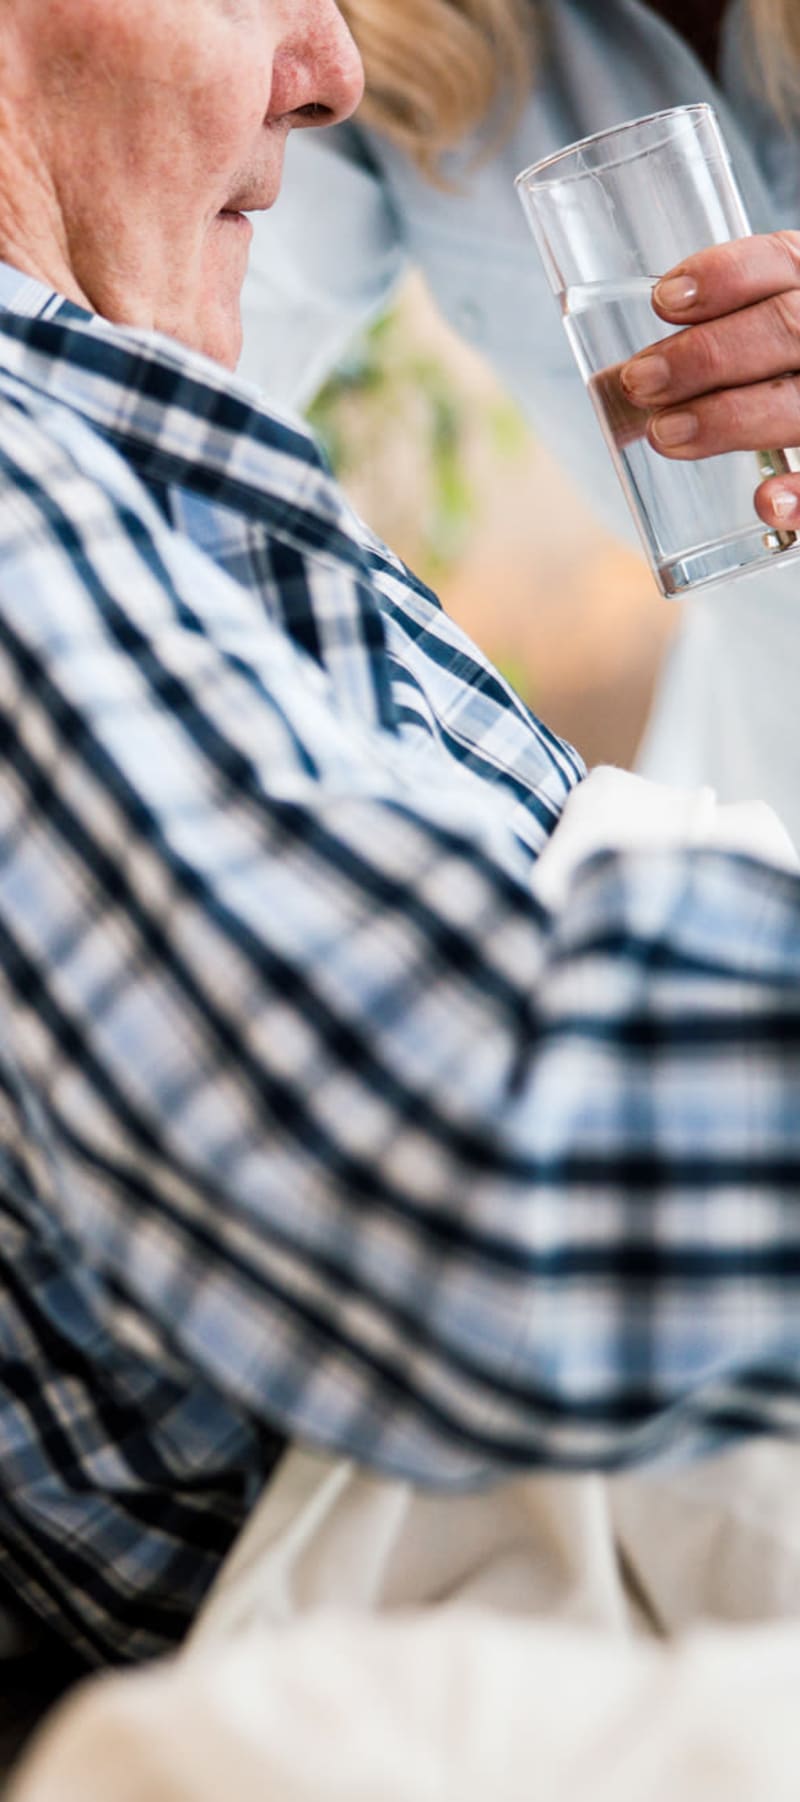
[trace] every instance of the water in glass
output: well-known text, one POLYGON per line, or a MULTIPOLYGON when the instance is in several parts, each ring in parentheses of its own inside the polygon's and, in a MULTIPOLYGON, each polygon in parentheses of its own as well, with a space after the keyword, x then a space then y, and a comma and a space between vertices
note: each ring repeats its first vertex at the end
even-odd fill
POLYGON ((565 327, 628 498, 631 503, 664 593, 670 595, 744 570, 749 563, 763 562, 765 549, 777 554, 798 544, 797 533, 769 531, 754 512, 754 490, 766 476, 800 468, 798 452, 768 451, 730 453, 693 462, 672 461, 653 450, 645 437, 647 414, 631 406, 619 382, 619 369, 634 353, 680 329, 660 322, 650 303, 655 279, 644 277, 618 283, 601 282, 568 289, 561 300, 565 327))

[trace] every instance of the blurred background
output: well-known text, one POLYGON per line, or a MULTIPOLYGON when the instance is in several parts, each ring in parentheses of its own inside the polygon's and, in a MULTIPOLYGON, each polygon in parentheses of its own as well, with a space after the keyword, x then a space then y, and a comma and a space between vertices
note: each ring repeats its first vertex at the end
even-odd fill
POLYGON ((590 765, 603 761, 630 765, 644 726, 656 677, 680 613, 659 595, 641 556, 609 537, 501 390, 479 357, 449 334, 418 276, 405 283, 392 306, 354 348, 315 401, 310 415, 342 482, 366 521, 440 594, 444 605, 499 665, 537 712, 578 747, 590 765))

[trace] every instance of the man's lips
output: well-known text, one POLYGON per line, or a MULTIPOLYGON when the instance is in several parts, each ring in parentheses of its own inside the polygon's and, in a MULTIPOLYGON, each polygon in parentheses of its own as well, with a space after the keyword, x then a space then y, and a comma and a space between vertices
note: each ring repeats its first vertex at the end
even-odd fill
POLYGON ((243 212, 224 209, 218 215, 218 220, 230 229, 234 229, 243 234, 247 235, 249 240, 253 236, 253 226, 251 221, 243 212))
POLYGON ((221 208, 217 218, 231 229, 237 229, 251 240, 254 230, 249 214, 269 210, 273 205, 280 187, 280 179, 265 172, 262 177, 233 190, 227 205, 221 208))

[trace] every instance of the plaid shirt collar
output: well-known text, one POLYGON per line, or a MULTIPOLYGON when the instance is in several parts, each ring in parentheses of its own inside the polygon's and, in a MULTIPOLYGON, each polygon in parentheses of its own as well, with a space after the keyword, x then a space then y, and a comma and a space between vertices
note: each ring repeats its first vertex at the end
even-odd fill
POLYGON ((51 399, 78 411, 119 450, 147 484, 170 484, 230 507, 264 527, 291 527, 309 550, 323 544, 352 568, 367 567, 363 549, 403 574, 418 589, 428 592, 364 527, 346 503, 312 436, 299 419, 268 406, 260 390, 207 358, 155 332, 116 326, 80 308, 40 283, 0 264, 0 325, 4 368, 51 399), (203 420, 206 429, 198 435, 197 420, 203 420))
POLYGON ((110 324, 29 277, 0 263, 0 363, 5 387, 15 380, 78 415, 114 446, 157 499, 173 525, 258 598, 272 618, 326 669, 329 701, 353 721, 407 738, 416 730, 422 755, 433 755, 440 778, 439 725, 419 728, 428 706, 406 707, 409 685, 425 688, 435 663, 452 662, 454 633, 462 650, 460 681, 452 686, 450 726, 457 724, 461 767, 473 767, 470 747, 488 736, 497 752, 495 778, 511 799, 514 830, 537 852, 557 821, 568 792, 586 771, 579 755, 534 717, 478 650, 446 619, 434 594, 358 518, 330 472, 315 440, 298 416, 277 411, 258 388, 203 356, 157 333, 110 324), (328 597, 336 568, 335 628, 322 643, 321 615, 296 597, 307 595, 306 570, 318 565, 328 597), (438 617, 448 648, 438 650, 430 624, 438 617), (275 572, 275 545, 281 546, 285 567, 275 572), (296 582, 291 571, 303 564, 304 580, 296 582), (403 674, 396 685, 398 640, 403 674))
POLYGON ((345 633, 348 695, 338 694, 365 722, 396 731, 397 716, 386 668, 384 633, 373 587, 381 572, 401 573, 405 584, 432 599, 430 594, 356 518, 329 471, 315 441, 299 420, 269 408, 259 390, 205 357, 155 332, 114 326, 5 264, 0 267, 0 340, 4 370, 53 401, 75 410, 112 444, 149 488, 166 497, 171 522, 203 541, 203 550, 230 571, 258 568, 267 534, 279 533, 304 556, 323 551, 363 580, 352 584, 350 631, 345 633))

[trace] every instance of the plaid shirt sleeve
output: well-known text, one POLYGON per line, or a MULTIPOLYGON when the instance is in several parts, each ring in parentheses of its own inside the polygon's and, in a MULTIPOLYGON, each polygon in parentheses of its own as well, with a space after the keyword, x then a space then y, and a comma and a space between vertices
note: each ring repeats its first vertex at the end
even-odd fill
MULTIPOLYGON (((609 1467, 695 1452, 749 1431, 797 1432, 800 1421, 800 882, 750 860, 706 852, 598 857, 580 870, 567 906, 552 918, 533 899, 528 878, 533 853, 492 782, 341 704, 329 675, 167 519, 118 455, 82 426, 18 400, 0 416, 0 634, 2 697, 0 920, 7 1017, 2 1054, 14 1141, 36 1194, 105 1286, 121 1322, 138 1316, 245 1416, 430 1486, 476 1485, 515 1467, 609 1467)), ((294 600, 330 620, 355 578, 328 543, 291 565, 294 600)))

